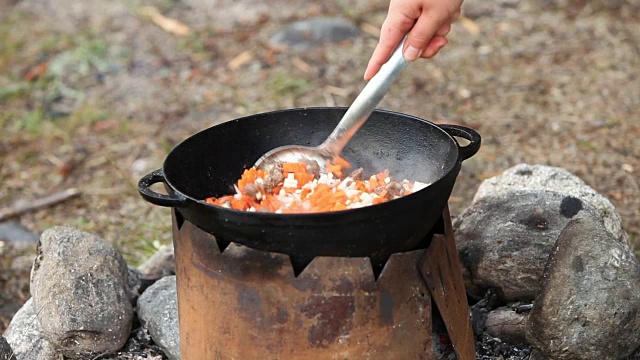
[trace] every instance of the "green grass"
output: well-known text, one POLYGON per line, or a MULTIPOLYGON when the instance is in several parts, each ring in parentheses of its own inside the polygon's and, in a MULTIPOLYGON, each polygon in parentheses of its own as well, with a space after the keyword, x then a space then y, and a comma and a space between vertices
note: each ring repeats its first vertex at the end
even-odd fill
POLYGON ((275 76, 269 84, 269 88, 273 95, 279 97, 295 97, 306 91, 311 87, 311 83, 307 80, 302 78, 293 77, 287 74, 280 73, 275 76))

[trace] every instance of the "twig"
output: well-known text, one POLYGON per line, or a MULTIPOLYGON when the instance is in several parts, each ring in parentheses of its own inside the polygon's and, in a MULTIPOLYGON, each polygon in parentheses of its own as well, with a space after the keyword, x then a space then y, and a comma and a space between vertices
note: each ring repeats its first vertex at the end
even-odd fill
POLYGON ((62 202, 80 195, 81 191, 76 188, 72 188, 55 193, 39 199, 36 199, 29 203, 23 204, 19 204, 0 210, 0 222, 16 217, 22 214, 36 210, 62 202))
POLYGON ((324 92, 325 102, 326 100, 326 106, 331 107, 335 107, 336 105, 336 103, 332 95, 333 94, 327 93, 329 92, 324 92))

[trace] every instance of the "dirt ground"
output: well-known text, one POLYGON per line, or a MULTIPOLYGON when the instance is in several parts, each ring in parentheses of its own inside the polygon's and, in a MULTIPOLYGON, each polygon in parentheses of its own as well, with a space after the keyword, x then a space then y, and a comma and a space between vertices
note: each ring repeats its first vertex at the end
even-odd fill
MULTIPOLYGON (((162 166, 163 159, 176 143, 198 131, 227 120, 263 111, 306 106, 348 106, 363 86, 362 74, 377 40, 376 32, 385 17, 388 1, 340 0, 315 3, 286 0, 184 0, 180 1, 100 0, 81 2, 71 0, 0 0, 0 183, 0 209, 71 188, 79 188, 83 195, 58 205, 21 215, 18 220, 34 233, 62 223, 95 233, 116 244, 133 266, 171 238, 169 210, 148 204, 137 195, 136 181, 146 173, 162 166), (362 35, 347 42, 298 51, 274 48, 268 38, 290 22, 317 16, 344 17, 362 29, 362 35), (181 22, 187 27, 159 27, 158 13, 181 22)), ((481 151, 464 164, 450 203, 455 215, 468 204, 481 181, 521 162, 565 167, 611 200, 621 215, 634 244, 640 242, 640 28, 639 1, 468 0, 464 6, 464 17, 453 25, 449 45, 434 60, 414 62, 379 106, 443 123, 457 123, 475 128, 484 137, 481 151)), ((16 253, 10 244, 0 245, 0 318, 6 323, 17 306, 28 297, 28 269, 12 270, 8 265, 16 253)))

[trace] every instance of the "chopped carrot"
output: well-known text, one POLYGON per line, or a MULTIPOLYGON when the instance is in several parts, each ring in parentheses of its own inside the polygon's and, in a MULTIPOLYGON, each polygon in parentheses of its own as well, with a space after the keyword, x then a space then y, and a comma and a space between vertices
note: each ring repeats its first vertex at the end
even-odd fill
POLYGON ((376 173, 376 177, 379 181, 384 182, 385 179, 389 177, 389 173, 388 170, 384 170, 384 171, 377 174, 376 173))
POLYGON ((314 180, 314 175, 310 174, 306 172, 297 172, 293 174, 298 183, 298 188, 300 188, 306 184, 314 180))
POLYGON ((412 183, 404 181, 399 195, 389 196, 389 190, 385 189, 376 196, 375 190, 389 183, 390 177, 388 169, 377 173, 365 180, 349 178, 344 176, 344 170, 351 166, 348 161, 340 157, 336 157, 331 163, 327 163, 325 167, 325 174, 333 174, 333 177, 318 177, 307 170, 308 165, 301 162, 292 162, 282 163, 282 174, 287 181, 283 180, 275 186, 264 188, 269 176, 265 171, 253 168, 245 169, 236 185, 236 194, 217 197, 210 197, 204 200, 210 205, 229 207, 236 210, 266 212, 288 214, 340 211, 363 206, 380 204, 399 197, 411 194, 412 183), (260 190, 245 193, 250 185, 260 190))
POLYGON ((348 168, 350 167, 350 163, 345 159, 339 156, 335 156, 333 160, 333 163, 340 166, 342 168, 348 168))
POLYGON ((287 163, 289 162, 281 164, 283 165, 283 172, 288 173, 301 173, 306 172, 307 165, 303 163, 287 163))

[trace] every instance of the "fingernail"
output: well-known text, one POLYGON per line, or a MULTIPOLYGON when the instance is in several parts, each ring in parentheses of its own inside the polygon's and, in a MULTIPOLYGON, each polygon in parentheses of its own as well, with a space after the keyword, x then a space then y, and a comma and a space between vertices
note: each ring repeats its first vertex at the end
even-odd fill
POLYGON ((368 80, 369 76, 368 76, 370 71, 368 66, 366 69, 363 77, 365 81, 368 80))
POLYGON ((412 46, 408 46, 404 53, 404 56, 407 61, 413 61, 420 57, 422 50, 416 48, 412 46))

